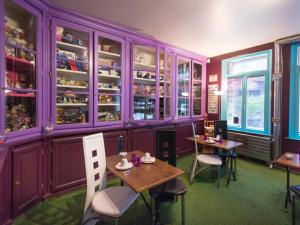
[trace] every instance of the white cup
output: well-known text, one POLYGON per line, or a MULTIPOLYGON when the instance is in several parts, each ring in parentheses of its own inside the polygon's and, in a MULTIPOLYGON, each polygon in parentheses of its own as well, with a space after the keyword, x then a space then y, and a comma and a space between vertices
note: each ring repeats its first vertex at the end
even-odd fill
POLYGON ((213 142, 213 137, 209 137, 208 140, 209 142, 213 142))
POLYGON ((219 140, 220 139, 220 135, 217 135, 216 138, 216 140, 219 140))
POLYGON ((145 153, 144 159, 148 161, 152 159, 151 158, 150 153, 146 152, 148 153, 145 153))
POLYGON ((123 167, 127 167, 128 166, 128 162, 127 158, 123 158, 121 162, 121 166, 123 167))

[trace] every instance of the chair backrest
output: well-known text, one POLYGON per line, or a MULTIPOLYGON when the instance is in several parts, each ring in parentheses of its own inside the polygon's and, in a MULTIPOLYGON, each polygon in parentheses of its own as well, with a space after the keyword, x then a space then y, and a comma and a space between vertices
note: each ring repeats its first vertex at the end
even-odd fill
POLYGON ((204 134, 208 136, 214 136, 214 124, 215 124, 213 120, 212 121, 208 120, 205 120, 204 123, 204 134))
POLYGON ((87 187, 86 200, 84 214, 90 204, 94 195, 97 191, 101 190, 106 187, 106 161, 104 141, 102 132, 97 134, 91 135, 83 137, 83 143, 85 163, 87 183, 87 187))
POLYGON ((192 123, 192 127, 194 140, 195 148, 195 153, 197 157, 198 154, 198 146, 196 138, 196 127, 195 123, 192 123))
POLYGON ((164 161, 168 161, 169 164, 175 166, 176 166, 176 131, 174 130, 157 130, 156 133, 156 156, 160 159, 164 161))
POLYGON ((216 120, 215 123, 215 127, 214 132, 215 136, 216 136, 221 134, 223 139, 227 140, 228 138, 227 122, 226 120, 216 120))

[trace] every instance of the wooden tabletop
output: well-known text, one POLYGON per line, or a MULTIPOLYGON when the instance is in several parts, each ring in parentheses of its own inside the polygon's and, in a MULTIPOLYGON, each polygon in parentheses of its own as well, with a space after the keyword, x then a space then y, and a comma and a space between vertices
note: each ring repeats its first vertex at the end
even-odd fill
MULTIPOLYGON (((106 158, 107 168, 115 175, 121 179, 128 184, 131 188, 137 192, 142 192, 158 185, 162 184, 175 178, 183 174, 184 171, 158 159, 152 164, 143 164, 142 162, 140 167, 134 167, 130 170, 124 171, 117 170, 115 167, 117 163, 121 161, 121 157, 117 155, 113 155, 106 158)), ((140 157, 144 156, 144 153, 140 151, 134 151, 135 154, 140 157)), ((129 161, 133 152, 128 152, 128 156, 127 157, 129 161)))
POLYGON ((300 169, 299 154, 295 154, 287 152, 288 153, 283 154, 277 161, 276 163, 283 166, 287 166, 295 169, 300 169), (293 157, 291 159, 287 159, 286 154, 293 154, 293 157))
MULTIPOLYGON (((226 150, 230 150, 238 147, 242 145, 244 144, 239 142, 228 140, 222 140, 222 143, 218 143, 217 141, 214 143, 209 143, 205 142, 204 137, 203 135, 198 135, 196 139, 198 144, 206 145, 212 147, 220 148, 226 150)), ((194 141, 194 137, 189 137, 185 139, 187 140, 194 141)))

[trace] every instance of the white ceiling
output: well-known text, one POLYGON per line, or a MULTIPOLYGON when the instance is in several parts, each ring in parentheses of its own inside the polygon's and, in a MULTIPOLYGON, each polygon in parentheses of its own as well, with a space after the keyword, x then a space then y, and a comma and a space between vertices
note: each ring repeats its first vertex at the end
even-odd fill
POLYGON ((151 36, 161 41, 211 57, 222 54, 270 42, 283 37, 293 35, 300 32, 300 0, 83 0, 48 0, 49 3, 57 7, 74 11, 99 19, 129 27, 137 31, 151 36))

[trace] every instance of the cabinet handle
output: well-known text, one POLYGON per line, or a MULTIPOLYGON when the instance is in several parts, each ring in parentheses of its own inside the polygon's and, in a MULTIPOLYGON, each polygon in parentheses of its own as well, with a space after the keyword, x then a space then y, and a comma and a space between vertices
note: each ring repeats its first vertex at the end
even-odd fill
POLYGON ((15 185, 21 185, 21 182, 17 180, 15 181, 15 185))

